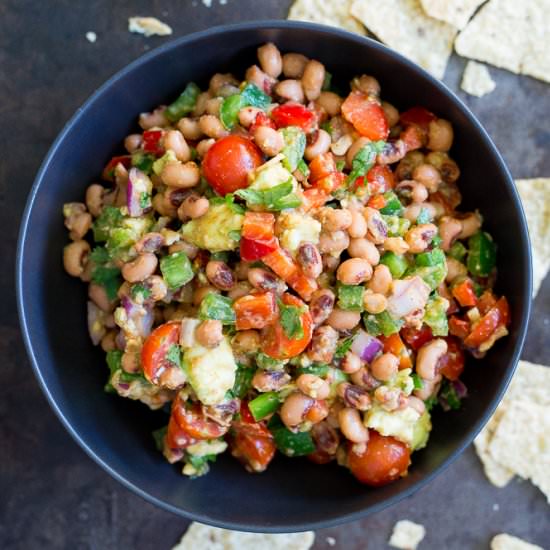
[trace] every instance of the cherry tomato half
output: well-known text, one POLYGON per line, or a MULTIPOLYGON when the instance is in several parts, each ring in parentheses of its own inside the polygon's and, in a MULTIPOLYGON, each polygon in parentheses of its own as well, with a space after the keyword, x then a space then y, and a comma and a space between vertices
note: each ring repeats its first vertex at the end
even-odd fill
POLYGON ((180 399, 178 394, 172 408, 172 415, 176 422, 179 428, 191 437, 198 440, 213 439, 217 438, 223 435, 227 432, 227 428, 220 425, 212 420, 205 417, 198 403, 191 404, 187 404, 180 399))
POLYGON ((422 325, 421 329, 417 329, 409 327, 405 327, 401 329, 400 333, 404 341, 415 351, 416 351, 426 343, 434 338, 431 329, 428 325, 422 325))
POLYGON ((248 174, 262 164, 263 160, 261 152, 257 146, 250 140, 241 136, 231 135, 220 139, 208 150, 202 164, 204 176, 217 193, 223 196, 227 194, 248 186, 248 174))
POLYGON ((405 474, 410 464, 410 450, 405 444, 390 436, 383 436, 373 430, 369 430, 369 438, 366 449, 362 454, 357 454, 351 445, 348 456, 349 466, 352 473, 360 482, 375 487, 384 485, 394 481, 405 474))
POLYGON ((413 124, 421 127, 422 129, 427 130, 430 122, 438 117, 423 107, 415 106, 404 112, 400 114, 400 123, 405 126, 413 124))
POLYGON ((449 336, 444 339, 447 341, 448 348, 447 352, 441 358, 438 363, 439 372, 449 380, 454 381, 458 379, 464 370, 465 358, 462 348, 458 339, 452 336, 449 336))
POLYGON ((170 347, 179 342, 180 332, 180 322, 176 321, 170 321, 156 328, 147 338, 144 343, 141 353, 141 361, 145 377, 153 384, 158 384, 160 375, 167 369, 174 367, 173 363, 167 360, 166 356, 170 347))
POLYGON ((271 116, 277 127, 281 128, 289 126, 296 126, 307 132, 309 132, 313 126, 316 118, 314 113, 302 105, 290 103, 286 103, 275 108, 271 111, 271 116))
POLYGON ((286 335, 280 323, 276 322, 265 328, 262 332, 262 351, 267 355, 275 359, 281 360, 293 357, 301 353, 307 346, 311 340, 313 327, 311 316, 307 307, 300 299, 290 294, 286 293, 282 297, 282 301, 285 305, 294 306, 305 309, 300 318, 304 334, 302 338, 292 339, 286 335))

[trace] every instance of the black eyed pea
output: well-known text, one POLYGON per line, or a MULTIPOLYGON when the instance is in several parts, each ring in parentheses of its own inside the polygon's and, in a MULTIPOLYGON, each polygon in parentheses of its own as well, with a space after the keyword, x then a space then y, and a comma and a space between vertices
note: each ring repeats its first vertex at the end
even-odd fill
POLYGON ((399 111, 391 104, 383 100, 381 106, 387 121, 390 128, 396 125, 399 121, 400 116, 399 115, 399 111))
POLYGON ((405 235, 405 240, 409 247, 409 252, 416 254, 424 251, 429 245, 434 236, 437 234, 437 227, 433 224, 421 224, 411 229, 409 229, 405 235))
POLYGON ((203 114, 199 119, 199 126, 202 132, 207 136, 211 138, 218 139, 225 136, 229 134, 217 116, 209 114, 203 114))
POLYGON ((441 182, 441 176, 439 172, 435 167, 430 164, 422 163, 417 166, 413 170, 411 175, 414 180, 422 184, 427 188, 430 193, 435 193, 437 190, 441 182))
POLYGON ((220 108, 223 101, 223 97, 215 97, 207 100, 206 105, 206 114, 211 115, 215 115, 213 116, 219 117, 220 108))
POLYGON ((443 152, 447 152, 451 147, 453 142, 454 134, 452 126, 449 121, 439 118, 440 119, 433 120, 429 123, 428 132, 428 141, 427 148, 432 151, 443 152))
POLYGON ((296 383, 297 387, 306 395, 315 399, 326 399, 330 393, 330 386, 327 381, 313 374, 302 374, 297 378, 296 383))
POLYGON ((179 119, 177 126, 178 129, 186 140, 190 140, 194 141, 199 140, 203 136, 203 132, 200 128, 199 122, 197 119, 186 117, 179 119))
POLYGON ((296 258, 302 269, 302 272, 307 276, 315 279, 321 275, 323 268, 321 256, 317 247, 313 243, 303 242, 298 249, 296 258))
POLYGON ((353 258, 343 261, 337 270, 337 279, 342 283, 348 285, 358 285, 368 280, 372 277, 373 271, 372 265, 368 261, 361 258, 353 258))
POLYGON ((208 139, 204 139, 199 142, 196 147, 197 156, 201 159, 204 158, 207 152, 210 148, 215 143, 215 139, 210 138, 208 139))
POLYGON ((247 106, 249 107, 244 107, 239 110, 238 116, 240 125, 246 128, 250 127, 255 121, 257 116, 262 110, 256 107, 247 106))
POLYGON ((335 231, 323 231, 320 236, 318 249, 322 254, 329 254, 335 257, 339 256, 349 245, 350 240, 347 232, 342 230, 335 231))
POLYGON ((191 159, 191 151, 182 133, 178 130, 171 130, 166 132, 163 139, 163 143, 166 150, 172 150, 179 161, 186 162, 191 159))
POLYGON ((116 350, 117 346, 116 341, 117 331, 111 330, 105 334, 101 340, 100 344, 103 351, 107 352, 116 350))
POLYGON ((385 251, 392 252, 399 255, 403 254, 409 250, 409 246, 405 240, 401 237, 389 237, 384 240, 383 246, 385 251))
POLYGON ((285 283, 271 272, 261 268, 249 268, 247 272, 248 281, 252 287, 266 291, 272 290, 278 294, 282 294, 287 288, 285 283))
POLYGON ((329 117, 335 116, 339 114, 343 100, 338 94, 328 91, 322 91, 319 96, 316 100, 316 104, 320 107, 326 112, 329 117))
POLYGON ((321 325, 326 320, 327 320, 334 307, 335 297, 334 293, 329 289, 321 289, 314 292, 309 303, 309 309, 314 325, 317 326, 321 325))
POLYGON ((359 312, 345 310, 338 308, 334 308, 327 319, 327 323, 336 330, 341 331, 351 330, 357 326, 361 320, 361 316, 359 312))
POLYGON ((349 255, 353 258, 361 258, 366 260, 373 266, 378 265, 380 258, 380 253, 374 244, 366 238, 352 238, 348 248, 349 255))
POLYGON ((418 350, 416 364, 416 373, 422 378, 428 380, 433 380, 436 376, 436 370, 437 364, 443 355, 447 353, 448 347, 447 342, 441 338, 436 338, 425 344, 418 350))
POLYGON ((197 341, 203 346, 209 348, 214 348, 218 346, 224 338, 222 330, 224 328, 220 320, 205 320, 197 327, 195 334, 197 341))
POLYGON ((69 275, 76 277, 80 277, 84 270, 85 265, 87 264, 90 251, 90 246, 85 240, 79 240, 71 243, 64 247, 63 258, 64 268, 69 275))
POLYGON ((260 349, 261 341, 259 332, 254 330, 246 330, 242 331, 238 331, 235 335, 232 340, 232 347, 236 353, 252 353, 256 352, 260 349))
POLYGON ((331 232, 335 232, 348 229, 351 225, 353 221, 353 218, 350 210, 343 208, 335 208, 325 207, 320 210, 318 216, 319 220, 322 225, 324 230, 331 232))
POLYGON ((351 169, 353 160, 358 152, 369 143, 372 141, 365 137, 360 137, 354 141, 352 145, 348 149, 346 155, 346 166, 351 169))
POLYGON ((476 212, 470 213, 460 220, 462 228, 458 238, 463 239, 467 238, 473 235, 480 229, 482 222, 480 215, 476 212))
POLYGON ((199 195, 196 193, 190 193, 183 201, 178 209, 178 217, 183 221, 189 218, 193 219, 198 218, 206 214, 209 208, 209 202, 207 198, 199 195))
POLYGON ((355 239, 359 239, 365 237, 367 233, 367 223, 364 216, 362 212, 357 209, 351 209, 352 222, 348 228, 348 232, 351 238, 355 239))
POLYGON ((297 391, 290 394, 285 400, 280 410, 280 418, 287 427, 294 428, 301 424, 304 420, 306 415, 313 406, 315 401, 301 392, 297 391))
POLYGON ((230 299, 235 300, 248 294, 250 294, 253 288, 248 281, 238 281, 232 289, 227 294, 230 299))
POLYGON ((278 82, 274 87, 274 91, 278 96, 287 101, 290 101, 298 103, 303 103, 305 98, 303 89, 300 81, 292 79, 289 79, 278 82))
POLYGON ((451 283, 459 277, 463 277, 467 276, 468 272, 466 266, 457 260, 449 256, 446 259, 447 271, 446 278, 446 282, 451 283))
POLYGON ((199 168, 195 162, 189 161, 184 164, 172 161, 166 163, 161 172, 161 178, 164 184, 168 186, 183 189, 192 187, 196 185, 200 182, 200 172, 199 168))
POLYGON ((363 304, 365 309, 368 313, 375 314, 382 313, 386 309, 387 305, 387 299, 384 294, 378 293, 374 293, 367 291, 363 297, 363 304))
POLYGON ((358 410, 350 407, 346 407, 339 411, 338 417, 340 428, 344 436, 350 441, 354 443, 364 443, 368 441, 369 437, 368 430, 364 425, 358 410))
POLYGON ((88 288, 88 297, 103 311, 108 313, 112 311, 114 303, 110 301, 105 290, 104 286, 97 284, 92 282, 88 288))
POLYGON ((276 83, 276 79, 272 77, 260 69, 257 65, 253 65, 246 70, 245 77, 246 81, 253 84, 266 93, 270 95, 274 85, 276 83))
POLYGON ((310 101, 314 101, 319 97, 325 78, 325 68, 323 64, 316 60, 310 60, 306 65, 301 80, 302 86, 304 90, 306 98, 310 101))
POLYGON ((89 230, 92 224, 92 216, 89 212, 85 211, 85 207, 83 204, 84 210, 82 211, 76 211, 70 215, 65 220, 65 225, 69 231, 69 236, 73 241, 81 240, 89 230))
POLYGON ((235 275, 225 262, 217 260, 212 260, 207 263, 205 272, 208 279, 216 288, 226 291, 232 289, 236 282, 235 275))
POLYGON ((139 117, 139 126, 144 130, 148 130, 152 128, 157 127, 161 128, 166 126, 170 123, 165 116, 164 112, 167 107, 163 106, 156 109, 150 113, 141 113, 139 117))
POLYGON ((368 95, 378 97, 380 94, 381 87, 378 81, 375 77, 368 75, 362 75, 359 77, 357 77, 352 80, 351 85, 352 89, 360 91, 368 95))
POLYGON ((208 100, 212 97, 210 92, 206 91, 199 94, 196 101, 195 106, 191 114, 194 117, 199 117, 206 112, 206 104, 208 100))
POLYGON ((261 392, 278 391, 290 381, 290 376, 283 371, 258 370, 255 374, 252 380, 252 386, 257 390, 261 392))
POLYGON ((140 358, 140 354, 135 352, 126 351, 121 358, 121 366, 124 371, 128 373, 135 373, 139 372, 141 363, 140 358))
POLYGON ((154 301, 159 301, 163 299, 168 293, 168 289, 166 283, 163 278, 158 275, 153 275, 148 277, 145 282, 147 287, 150 291, 150 299, 154 301))
POLYGON ((350 351, 348 351, 342 360, 340 365, 340 369, 345 373, 350 374, 357 372, 362 368, 362 361, 358 355, 350 351))
POLYGON ((389 380, 397 374, 399 365, 399 359, 391 353, 385 353, 375 358, 370 367, 372 374, 376 379, 384 382, 389 380))
POLYGON ((209 94, 212 96, 218 96, 224 87, 228 85, 237 86, 241 83, 230 73, 215 73, 211 78, 209 82, 209 94))
POLYGON ((254 141, 265 155, 272 157, 281 152, 285 144, 282 134, 274 129, 267 126, 259 126, 254 129, 253 136, 254 141))
POLYGON ((198 247, 182 239, 179 240, 179 241, 171 245, 168 249, 168 254, 172 254, 175 252, 179 252, 183 251, 187 256, 191 260, 195 259, 198 253, 199 249, 198 247))
POLYGON ((441 247, 444 251, 448 251, 461 233, 463 228, 462 222, 455 218, 448 216, 443 216, 439 222, 439 234, 442 240, 441 247))
POLYGON ((417 204, 414 203, 409 205, 404 209, 403 216, 410 221, 414 223, 422 211, 426 212, 432 220, 437 217, 442 215, 444 212, 443 206, 438 203, 423 202, 425 203, 417 204))
POLYGON ((330 149, 331 143, 331 138, 329 133, 322 129, 319 129, 315 134, 314 141, 305 148, 304 157, 309 161, 313 160, 316 156, 326 153, 330 149))
POLYGON ((149 253, 145 253, 140 255, 135 259, 124 264, 121 270, 121 274, 125 280, 131 283, 134 283, 143 281, 152 275, 155 271, 158 264, 158 260, 155 254, 149 253))
POLYGON ((125 138, 124 142, 124 146, 128 153, 133 153, 141 147, 142 141, 142 134, 130 134, 125 138))
POLYGON ((282 56, 283 72, 284 76, 288 78, 301 78, 304 72, 306 65, 309 61, 308 58, 301 54, 297 53, 288 53, 282 56))
POLYGON ((89 211, 94 217, 98 217, 100 215, 103 208, 105 189, 104 187, 98 184, 91 184, 86 191, 85 199, 86 205, 89 211))
POLYGON ((281 54, 277 47, 272 43, 268 43, 258 48, 257 53, 261 69, 270 76, 277 79, 283 70, 283 63, 281 54))

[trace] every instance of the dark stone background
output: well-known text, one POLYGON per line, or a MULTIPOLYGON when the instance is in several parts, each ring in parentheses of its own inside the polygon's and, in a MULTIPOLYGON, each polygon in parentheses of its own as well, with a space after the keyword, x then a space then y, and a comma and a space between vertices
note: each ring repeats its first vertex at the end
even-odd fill
MULTIPOLYGON (((0 141, 0 256, 4 269, 0 270, 0 509, 0 549, 169 549, 186 529, 187 521, 150 505, 115 482, 81 451, 53 416, 33 377, 20 337, 14 297, 13 263, 19 220, 36 171, 55 136, 80 104, 109 76, 146 51, 165 42, 167 38, 146 38, 127 32, 127 17, 135 15, 154 15, 171 24, 175 37, 219 24, 261 18, 284 18, 290 0, 229 0, 225 6, 214 0, 209 10, 199 1, 142 0, 131 2, 48 0, 1 0, 0 5, 0 112, 3 120, 0 141), (96 31, 99 40, 93 45, 85 39, 86 31, 96 31)), ((318 532, 315 549, 329 548, 326 537, 335 537, 338 549, 384 549, 395 520, 407 518, 424 524, 428 530, 423 549, 487 549, 492 535, 505 531, 542 545, 550 545, 549 508, 542 494, 529 483, 515 480, 501 491, 489 484, 471 447, 442 475, 419 493, 389 509, 360 522, 318 532)), ((549 87, 539 81, 490 68, 498 86, 492 94, 479 100, 458 92, 489 130, 515 177, 550 176, 549 87)), ((550 365, 550 348, 547 343, 550 314, 550 279, 546 280, 535 305, 523 358, 550 365)), ((456 92, 466 60, 453 56, 444 81, 456 92)))

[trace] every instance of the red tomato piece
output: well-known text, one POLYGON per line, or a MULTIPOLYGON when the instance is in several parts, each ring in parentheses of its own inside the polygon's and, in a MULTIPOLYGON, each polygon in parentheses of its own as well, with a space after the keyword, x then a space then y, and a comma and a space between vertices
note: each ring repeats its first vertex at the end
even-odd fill
POLYGON ((328 195, 330 194, 344 185, 346 179, 346 175, 341 172, 334 172, 320 179, 316 180, 313 184, 314 187, 322 190, 328 195))
POLYGON ((165 358, 169 349, 172 345, 178 344, 180 335, 180 327, 181 323, 178 321, 170 321, 156 328, 147 338, 144 343, 141 353, 141 362, 145 377, 153 384, 158 384, 160 375, 168 368, 179 368, 165 358))
POLYGON ((260 292, 262 293, 251 294, 243 296, 235 301, 233 306, 236 316, 236 330, 261 329, 267 326, 275 320, 277 316, 278 310, 275 296, 273 292, 260 292))
POLYGON ((193 438, 184 430, 180 427, 174 417, 170 415, 165 442, 168 448, 174 450, 179 449, 183 449, 197 442, 197 440, 193 438))
POLYGON ((314 183, 318 180, 324 178, 337 171, 334 156, 330 151, 316 156, 310 163, 309 166, 310 173, 309 178, 310 182, 314 183))
POLYGON ((383 340, 383 351, 386 353, 391 353, 399 358, 399 370, 410 368, 412 368, 412 361, 410 353, 398 332, 386 337, 378 337, 383 340))
POLYGON ((509 321, 509 307, 506 298, 502 297, 497 302, 473 327, 470 333, 464 341, 465 346, 472 348, 477 348, 491 336, 499 326, 506 326, 509 321))
POLYGON ((458 302, 462 307, 471 307, 476 306, 477 302, 477 296, 476 296, 472 280, 467 278, 461 282, 453 286, 451 291, 453 296, 458 302))
POLYGON ((266 240, 271 239, 274 235, 275 216, 269 213, 246 211, 243 222, 242 231, 242 236, 248 239, 255 240, 266 240))
POLYGON ((331 455, 325 451, 317 450, 307 456, 308 459, 316 464, 322 465, 327 464, 336 458, 336 455, 331 455))
POLYGON ((405 126, 410 125, 417 125, 427 131, 430 122, 438 117, 423 107, 416 106, 400 114, 400 123, 405 126))
POLYGON ((401 336, 410 347, 415 351, 416 351, 426 343, 434 338, 430 327, 426 325, 422 325, 421 329, 416 329, 408 327, 404 327, 400 332, 401 336))
POLYGON ((263 263, 264 263, 274 271, 276 275, 283 279, 284 281, 288 281, 297 274, 299 270, 297 264, 287 251, 278 246, 276 250, 262 258, 263 263))
POLYGON ((315 114, 302 105, 291 103, 287 103, 274 108, 271 112, 271 116, 277 128, 281 128, 289 126, 296 126, 307 132, 309 132, 315 124, 316 120, 315 114))
POLYGON ((413 125, 404 128, 406 129, 400 133, 400 138, 405 144, 407 151, 412 151, 421 148, 425 145, 427 141, 427 137, 426 132, 422 130, 419 126, 413 125))
POLYGON ((352 473, 359 481, 365 484, 376 487, 385 485, 396 480, 400 477, 405 475, 410 464, 410 450, 405 444, 390 436, 383 436, 374 430, 369 430, 369 439, 365 451, 360 454, 356 453, 351 444, 348 456, 349 466, 352 473))
POLYGON ((266 126, 276 130, 275 122, 267 116, 267 114, 262 111, 257 114, 252 125, 250 126, 249 131, 250 135, 252 135, 255 129, 261 126, 266 126))
POLYGON ((369 198, 367 205, 369 207, 379 210, 385 207, 386 205, 386 200, 383 195, 376 195, 369 198))
MULTIPOLYGON (((370 194, 382 194, 394 188, 396 184, 394 175, 391 169, 386 165, 375 165, 367 174, 368 189, 370 194)), ((362 177, 358 179, 365 179, 362 177)))
POLYGON ((129 168, 131 165, 131 156, 127 155, 121 156, 116 156, 111 159, 104 168, 102 174, 102 179, 113 182, 114 180, 114 170, 118 163, 122 164, 125 168, 129 168))
POLYGON ((356 91, 352 91, 348 96, 342 105, 341 109, 344 118, 353 125, 360 134, 372 140, 385 140, 389 134, 389 127, 383 110, 378 102, 362 92, 356 91))
POLYGON ((143 149, 145 152, 152 153, 159 156, 164 153, 164 148, 161 144, 161 140, 163 136, 164 132, 161 130, 145 130, 142 135, 143 145, 143 149))
POLYGON ((274 237, 268 240, 257 240, 247 239, 246 237, 242 237, 240 243, 240 257, 245 261, 253 261, 261 259, 277 249, 278 245, 278 240, 274 237))
POLYGON ((275 454, 276 449, 273 436, 269 430, 261 423, 249 423, 240 422, 233 423, 229 443, 232 455, 240 461, 248 471, 255 472, 261 472, 265 470, 273 458, 275 454))
POLYGON ((438 365, 439 372, 449 380, 454 381, 458 379, 464 370, 465 361, 465 357, 459 340, 453 336, 445 337, 448 347, 448 352, 439 360, 438 365))
POLYGON ((491 290, 485 290, 478 300, 477 307, 481 314, 484 315, 493 307, 496 305, 497 301, 496 297, 494 295, 491 290))
POLYGON ((286 305, 299 307, 305 309, 300 318, 304 335, 298 339, 292 339, 287 336, 279 322, 274 323, 265 328, 262 333, 262 351, 271 357, 279 360, 291 358, 301 353, 308 345, 311 339, 313 329, 311 316, 307 307, 301 300, 290 294, 286 293, 282 295, 282 302, 286 305))
POLYGON ((302 195, 303 199, 301 209, 303 212, 307 212, 313 209, 319 208, 325 204, 330 197, 321 189, 315 188, 311 188, 304 191, 302 195))
POLYGON ((236 135, 231 135, 220 139, 208 150, 202 163, 202 168, 204 176, 217 193, 222 196, 248 186, 248 174, 262 164, 263 158, 261 151, 250 139, 236 135))
POLYGON ((188 404, 182 401, 178 395, 172 406, 172 415, 180 429, 196 440, 214 439, 222 436, 227 432, 228 428, 222 426, 212 420, 205 417, 198 403, 188 404))
POLYGON ((448 323, 450 335, 451 334, 463 340, 467 337, 470 332, 470 322, 453 315, 449 319, 448 323))

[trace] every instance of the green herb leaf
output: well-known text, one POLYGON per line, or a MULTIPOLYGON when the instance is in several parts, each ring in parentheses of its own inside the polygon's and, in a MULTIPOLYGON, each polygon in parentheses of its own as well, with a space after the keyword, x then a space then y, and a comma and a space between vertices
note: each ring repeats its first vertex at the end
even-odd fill
POLYGON ((105 206, 100 215, 92 225, 94 241, 97 242, 106 242, 109 237, 111 230, 117 226, 123 218, 119 208, 109 206, 105 206))
POLYGON ((164 427, 163 427, 153 431, 152 434, 153 438, 155 442, 155 446, 158 451, 161 452, 164 450, 164 442, 167 432, 167 426, 166 426, 164 427))
POLYGON ((325 364, 314 364, 304 367, 299 367, 295 370, 297 375, 306 374, 312 374, 321 377, 323 377, 327 375, 329 371, 329 365, 325 364))
POLYGON ((431 396, 431 397, 424 401, 426 408, 426 410, 429 412, 436 404, 437 406, 438 401, 436 396, 431 396))
POLYGON ((341 171, 344 169, 345 165, 345 161, 343 160, 339 160, 337 161, 336 162, 336 169, 337 171, 341 171))
POLYGON ((279 303, 280 317, 280 322, 284 332, 289 339, 300 339, 304 337, 304 333, 301 316, 304 310, 300 307, 290 305, 286 305, 281 302, 279 303))
POLYGON ((353 337, 348 337, 338 343, 334 356, 335 358, 340 359, 344 357, 349 350, 350 350, 353 343, 353 337))
POLYGON ((145 153, 139 151, 132 154, 132 159, 131 161, 132 165, 148 175, 152 174, 152 168, 154 161, 155 163, 156 158, 153 154, 145 153))
POLYGON ((419 215, 417 216, 416 223, 420 225, 422 224, 426 224, 430 222, 432 218, 430 212, 427 208, 421 208, 419 215))
POLYGON ((104 265, 110 261, 110 257, 109 253, 105 247, 95 247, 92 251, 90 255, 90 259, 94 264, 99 265, 104 265))
POLYGON ((413 381, 413 385, 414 389, 422 389, 424 385, 423 380, 415 373, 411 374, 411 376, 413 381))
POLYGON ((259 108, 264 110, 271 104, 271 100, 270 96, 266 94, 258 87, 251 83, 247 83, 242 91, 240 95, 242 96, 244 106, 250 106, 259 108))
POLYGON ((134 301, 142 301, 146 300, 150 297, 152 293, 150 289, 142 283, 137 283, 132 285, 130 290, 131 296, 134 301))
POLYGON ((117 293, 122 281, 120 274, 120 269, 116 267, 108 267, 99 265, 93 269, 91 277, 93 282, 104 287, 108 298, 111 301, 117 297, 117 293))
POLYGON ((234 324, 236 320, 236 316, 232 306, 233 301, 228 297, 215 293, 208 293, 201 303, 198 314, 199 318, 203 320, 218 320, 225 324, 234 324))
POLYGON ((181 360, 182 353, 180 346, 176 344, 172 344, 169 348, 166 354, 165 359, 180 369, 182 365, 181 360))
POLYGON ((255 373, 255 369, 239 364, 235 376, 235 380, 234 385, 231 391, 232 396, 242 399, 246 396, 251 387, 252 379, 255 373))
POLYGON ((241 240, 241 237, 242 235, 240 230, 232 230, 228 232, 228 236, 233 240, 237 241, 237 242, 241 240))
POLYGON ((456 241, 451 247, 449 251, 448 250, 448 255, 453 258, 462 263, 467 253, 467 249, 460 241, 456 241))
POLYGON ((113 375, 116 371, 121 369, 121 361, 123 353, 121 350, 111 350, 106 353, 106 361, 110 371, 110 374, 113 375))
POLYGON ((445 381, 440 392, 440 397, 447 402, 447 403, 452 410, 456 410, 460 409, 461 405, 461 400, 457 394, 455 389, 453 385, 449 381, 445 381))
POLYGON ((298 162, 297 169, 306 177, 308 177, 310 173, 309 167, 303 159, 299 159, 301 160, 298 162))
POLYGON ((400 215, 403 211, 403 207, 399 199, 393 191, 389 191, 383 194, 386 204, 381 210, 380 208, 380 213, 384 215, 400 215))
POLYGON ((303 157, 306 145, 306 137, 304 132, 300 128, 292 126, 283 128, 279 132, 282 134, 285 145, 281 152, 284 156, 282 163, 285 168, 291 172, 294 172, 299 166, 301 161, 305 165, 302 157, 303 157))
POLYGON ((352 185, 358 177, 364 176, 371 169, 375 162, 377 154, 381 152, 386 144, 387 143, 381 140, 375 142, 371 142, 365 145, 355 156, 352 162, 352 169, 348 177, 347 182, 348 186, 352 185))
POLYGON ((225 203, 233 212, 237 214, 244 215, 246 211, 246 209, 241 205, 235 202, 235 197, 233 193, 229 193, 224 197, 225 203))
POLYGON ((191 81, 176 100, 165 109, 164 113, 165 115, 172 123, 192 112, 196 104, 197 99, 200 93, 199 87, 191 81))

